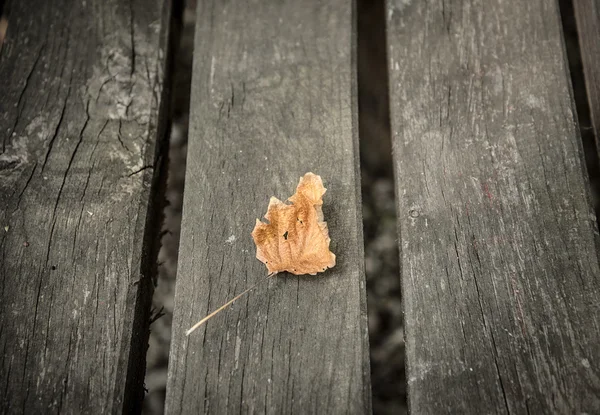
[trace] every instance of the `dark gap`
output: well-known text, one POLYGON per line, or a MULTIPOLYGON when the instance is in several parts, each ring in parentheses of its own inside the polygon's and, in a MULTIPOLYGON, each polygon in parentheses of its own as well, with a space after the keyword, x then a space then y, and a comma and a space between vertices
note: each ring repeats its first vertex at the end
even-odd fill
POLYGON ((0 0, 0 50, 1 50, 5 39, 8 26, 8 17, 9 9, 7 6, 5 9, 5 2, 4 0, 0 0))
POLYGON ((145 167, 138 174, 151 175, 151 192, 144 226, 142 254, 140 260, 140 278, 136 283, 139 291, 134 313, 133 328, 139 328, 131 338, 129 350, 127 374, 125 381, 125 398, 119 411, 125 413, 142 413, 145 402, 144 398, 148 390, 147 385, 148 374, 147 369, 147 347, 152 328, 150 324, 157 314, 150 308, 159 269, 158 259, 160 247, 160 228, 164 221, 165 199, 167 180, 165 173, 168 167, 167 153, 169 136, 172 126, 172 121, 169 115, 170 109, 171 88, 174 72, 174 58, 181 25, 180 18, 182 0, 166 1, 162 11, 160 48, 167 51, 163 68, 165 86, 161 93, 156 126, 156 145, 151 159, 146 158, 146 163, 151 163, 152 169, 145 167), (139 387, 143 381, 143 388, 139 387))
POLYGON ((158 258, 157 272, 150 316, 150 335, 146 361, 145 387, 147 392, 144 398, 142 413, 147 414, 163 414, 166 394, 167 372, 170 344, 176 274, 180 233, 185 171, 187 151, 188 124, 191 83, 196 0, 175 0, 173 16, 172 47, 173 55, 171 73, 169 80, 170 100, 166 110, 170 127, 164 153, 167 159, 167 165, 162 171, 166 189, 161 193, 163 210, 162 230, 153 229, 160 239, 160 249, 154 258, 158 258))
POLYGON ((576 109, 581 135, 586 166, 589 177, 593 207, 598 218, 600 203, 600 165, 598 155, 596 140, 591 120, 591 115, 587 93, 576 22, 572 0, 559 0, 559 4, 565 43, 576 109))
POLYGON ((358 0, 357 44, 359 129, 362 185, 363 217, 367 287, 373 414, 407 414, 406 380, 405 375, 403 326, 400 275, 396 220, 395 187, 394 183, 390 125, 385 18, 385 0, 358 0))

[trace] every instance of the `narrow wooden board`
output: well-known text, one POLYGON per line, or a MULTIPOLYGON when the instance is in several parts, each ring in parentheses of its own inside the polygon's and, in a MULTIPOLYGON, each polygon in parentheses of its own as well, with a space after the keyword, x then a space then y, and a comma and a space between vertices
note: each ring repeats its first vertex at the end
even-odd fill
POLYGON ((592 124, 597 142, 599 137, 600 129, 600 3, 596 0, 573 0, 573 5, 576 19, 579 42, 587 92, 592 124))
POLYGON ((353 5, 351 0, 229 3, 214 0, 198 3, 185 196, 167 391, 166 413, 364 413, 370 411, 369 371, 356 111, 355 38, 353 5), (270 195, 284 199, 292 195, 301 175, 310 171, 322 176, 327 188, 323 210, 329 226, 332 250, 337 256, 337 267, 317 276, 296 277, 285 273, 264 284, 186 338, 185 331, 206 314, 266 276, 266 267, 255 258, 255 247, 250 235, 256 220, 265 214, 270 195))
POLYGON ((153 267, 152 232, 144 233, 155 217, 148 203, 152 196, 153 166, 157 163, 156 138, 164 134, 164 124, 159 118, 159 105, 165 102, 162 86, 170 12, 170 1, 43 0, 11 2, 8 35, 0 55, 0 279, 1 413, 62 413, 135 412, 141 409, 153 267))
POLYGON ((389 1, 388 6, 388 35, 392 131, 397 189, 402 275, 405 310, 409 405, 412 414, 449 413, 599 413, 600 407, 600 277, 597 252, 598 229, 589 198, 564 49, 557 3, 513 0, 437 1, 389 1))

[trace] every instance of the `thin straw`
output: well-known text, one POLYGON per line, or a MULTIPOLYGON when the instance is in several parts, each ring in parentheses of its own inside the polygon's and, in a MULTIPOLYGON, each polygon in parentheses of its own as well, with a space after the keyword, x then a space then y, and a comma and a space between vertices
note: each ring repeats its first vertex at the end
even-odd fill
POLYGON ((260 281, 251 287, 247 289, 238 295, 209 314, 198 322, 186 332, 186 336, 188 336, 194 331, 201 326, 211 318, 232 304, 241 297, 254 289, 261 283, 265 281, 276 274, 275 272, 268 275, 265 280, 260 281))

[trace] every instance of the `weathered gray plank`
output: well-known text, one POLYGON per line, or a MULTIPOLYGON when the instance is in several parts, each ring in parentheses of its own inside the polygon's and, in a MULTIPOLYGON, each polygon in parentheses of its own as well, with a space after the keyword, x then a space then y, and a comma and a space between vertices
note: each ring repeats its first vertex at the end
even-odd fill
POLYGON ((600 3, 596 0, 573 0, 574 9, 577 25, 582 62, 585 75, 585 80, 592 124, 597 141, 600 133, 600 3))
POLYGON ((403 288, 405 307, 409 402, 412 413, 596 413, 600 411, 600 272, 597 255, 598 229, 590 203, 564 53, 557 2, 525 2, 518 0, 476 0, 471 2, 430 0, 419 2, 388 1, 388 35, 393 143, 397 189, 403 288))
POLYGON ((357 140, 353 8, 351 0, 305 1, 229 3, 211 0, 199 3, 192 91, 189 149, 166 407, 168 413, 362 413, 370 411, 370 393, 357 140), (328 189, 323 210, 330 229, 332 251, 337 255, 337 267, 317 276, 297 277, 285 274, 271 280, 186 338, 185 330, 206 314, 266 275, 266 267, 255 258, 255 248, 250 234, 257 218, 263 217, 270 196, 290 197, 300 177, 309 170, 321 175, 328 189))
POLYGON ((153 265, 151 232, 144 234, 145 223, 152 224, 154 213, 148 210, 156 153, 156 137, 165 133, 159 117, 166 48, 166 36, 170 14, 170 1, 43 0, 11 2, 8 35, 0 55, 0 276, 1 412, 6 413, 86 413, 134 411, 141 407, 153 265))

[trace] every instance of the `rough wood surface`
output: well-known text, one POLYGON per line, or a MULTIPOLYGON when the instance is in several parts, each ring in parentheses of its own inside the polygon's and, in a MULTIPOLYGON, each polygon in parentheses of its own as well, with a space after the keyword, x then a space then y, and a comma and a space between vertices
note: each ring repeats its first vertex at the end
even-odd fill
POLYGON ((573 0, 573 4, 577 25, 581 55, 585 78, 592 125, 594 129, 596 140, 598 140, 600 131, 600 2, 597 0, 573 0))
POLYGON ((170 13, 170 1, 43 0, 11 2, 8 35, 0 55, 0 281, 1 413, 70 413, 129 412, 141 409, 142 392, 152 278, 151 235, 144 235, 146 221, 152 222, 153 212, 148 210, 156 151, 156 136, 164 133, 158 122, 166 48, 166 35, 170 13))
POLYGON ((167 395, 167 413, 362 413, 370 411, 369 371, 356 115, 354 6, 350 0, 229 3, 214 0, 199 3, 192 88, 190 137, 167 395), (186 338, 185 331, 199 319, 266 275, 266 267, 254 257, 256 252, 251 236, 256 219, 265 213, 270 195, 286 198, 292 195, 300 177, 309 170, 322 176, 327 188, 323 209, 332 240, 331 249, 337 256, 337 266, 323 274, 300 277, 284 274, 270 280, 186 338))
POLYGON ((388 1, 388 32, 391 109, 405 311, 409 405, 413 414, 448 413, 596 413, 600 412, 600 272, 597 253, 598 229, 589 198, 566 64, 557 2, 524 2, 519 0, 431 1, 388 1))

